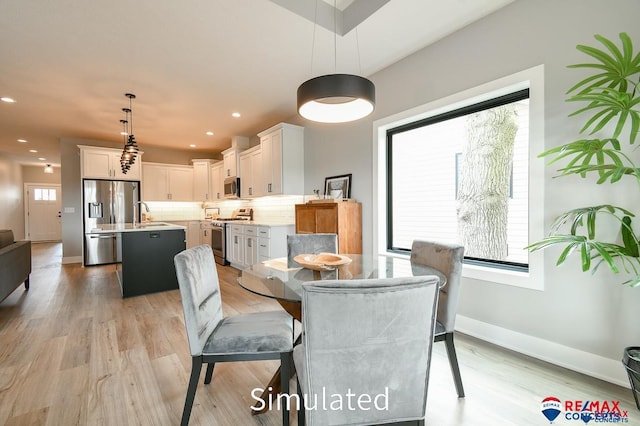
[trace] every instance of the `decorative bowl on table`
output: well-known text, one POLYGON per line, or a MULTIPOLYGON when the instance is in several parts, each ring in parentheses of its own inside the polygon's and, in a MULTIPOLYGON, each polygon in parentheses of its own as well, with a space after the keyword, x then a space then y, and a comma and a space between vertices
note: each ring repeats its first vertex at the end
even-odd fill
POLYGON ((346 256, 332 253, 320 253, 318 254, 301 254, 294 257, 293 260, 305 268, 320 271, 332 270, 339 266, 346 265, 352 262, 352 259, 346 256))

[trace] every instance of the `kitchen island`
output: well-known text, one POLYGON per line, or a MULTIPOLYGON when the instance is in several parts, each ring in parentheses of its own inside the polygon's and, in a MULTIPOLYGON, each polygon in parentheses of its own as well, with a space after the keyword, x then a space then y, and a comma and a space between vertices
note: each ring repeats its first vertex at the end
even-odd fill
POLYGON ((157 292, 178 289, 178 284, 173 259, 175 255, 186 248, 185 227, 178 225, 162 222, 144 222, 135 225, 130 223, 103 225, 99 228, 92 229, 92 233, 118 233, 118 262, 116 271, 121 288, 122 298, 157 292))

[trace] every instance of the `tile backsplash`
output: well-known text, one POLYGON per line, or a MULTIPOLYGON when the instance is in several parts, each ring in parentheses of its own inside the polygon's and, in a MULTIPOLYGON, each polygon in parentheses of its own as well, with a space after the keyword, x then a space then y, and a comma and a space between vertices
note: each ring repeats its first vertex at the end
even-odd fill
POLYGON ((254 220, 263 222, 276 223, 295 223, 295 204, 304 203, 309 196, 280 196, 278 197, 264 197, 253 200, 227 200, 220 202, 203 203, 199 202, 147 202, 150 209, 149 215, 153 221, 166 221, 205 220, 204 207, 219 207, 221 217, 230 217, 235 209, 242 208, 252 208, 254 212, 254 220))
POLYGON ((163 221, 204 220, 204 210, 201 202, 154 202, 150 201, 146 202, 150 211, 147 213, 153 221, 163 221))

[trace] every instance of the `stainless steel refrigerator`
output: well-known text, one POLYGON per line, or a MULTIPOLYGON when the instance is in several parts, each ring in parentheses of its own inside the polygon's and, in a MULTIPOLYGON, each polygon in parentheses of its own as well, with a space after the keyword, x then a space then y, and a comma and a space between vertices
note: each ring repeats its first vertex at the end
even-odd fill
POLYGON ((135 203, 140 199, 140 183, 135 181, 91 180, 85 179, 83 183, 84 229, 85 238, 84 243, 84 265, 95 265, 121 262, 120 254, 119 233, 95 233, 97 229, 106 224, 131 223, 133 219, 135 203))

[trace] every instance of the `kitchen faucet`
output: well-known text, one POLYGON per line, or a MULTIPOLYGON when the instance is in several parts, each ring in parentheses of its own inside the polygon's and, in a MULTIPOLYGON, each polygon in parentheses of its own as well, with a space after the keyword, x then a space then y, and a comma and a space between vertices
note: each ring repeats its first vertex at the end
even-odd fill
POLYGON ((136 211, 136 206, 139 204, 144 206, 147 213, 150 211, 148 206, 147 203, 146 203, 142 201, 138 201, 134 203, 133 210, 133 219, 132 224, 134 228, 136 225, 136 220, 137 216, 136 211))

